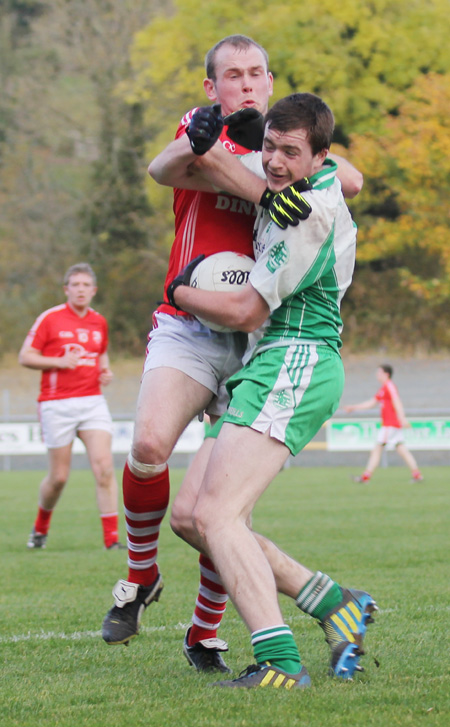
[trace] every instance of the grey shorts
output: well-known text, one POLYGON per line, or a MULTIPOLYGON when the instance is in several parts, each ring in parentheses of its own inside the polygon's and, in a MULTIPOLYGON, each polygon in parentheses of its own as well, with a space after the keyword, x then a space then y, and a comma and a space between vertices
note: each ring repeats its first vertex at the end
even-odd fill
POLYGON ((242 359, 247 343, 247 335, 243 333, 219 333, 211 330, 194 318, 172 316, 164 313, 155 313, 155 326, 150 335, 143 372, 162 367, 174 368, 184 373, 213 392, 213 397, 205 412, 212 416, 219 416, 226 410, 228 403, 228 396, 225 385, 228 378, 242 367, 242 359))

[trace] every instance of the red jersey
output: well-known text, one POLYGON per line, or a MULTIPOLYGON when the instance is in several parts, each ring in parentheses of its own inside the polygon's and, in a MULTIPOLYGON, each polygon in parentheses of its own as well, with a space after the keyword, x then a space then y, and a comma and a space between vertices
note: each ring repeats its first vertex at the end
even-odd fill
POLYGON ((394 407, 392 400, 393 395, 398 395, 396 385, 389 379, 378 391, 375 396, 376 400, 380 402, 381 406, 381 417, 383 426, 389 427, 402 428, 394 407))
MULTIPOLYGON (((256 216, 255 205, 251 202, 223 193, 208 193, 174 188, 175 237, 171 250, 168 269, 164 289, 164 302, 159 306, 158 311, 176 315, 188 315, 175 309, 167 302, 166 290, 168 285, 184 266, 200 254, 210 255, 222 251, 235 251, 253 258, 253 228, 256 216)), ((228 127, 225 126, 220 136, 223 146, 234 154, 246 154, 248 150, 229 139, 226 133, 228 127)), ((178 128, 175 139, 183 136, 197 108, 194 108, 183 117, 178 128)))
POLYGON ((107 350, 108 342, 108 326, 105 318, 90 307, 85 316, 81 317, 76 314, 69 305, 65 303, 44 311, 35 321, 26 339, 26 345, 40 351, 44 356, 61 357, 68 351, 78 351, 81 355, 76 369, 50 369, 42 371, 40 393, 37 401, 43 401, 95 395, 101 394, 99 379, 100 371, 99 356, 107 350))

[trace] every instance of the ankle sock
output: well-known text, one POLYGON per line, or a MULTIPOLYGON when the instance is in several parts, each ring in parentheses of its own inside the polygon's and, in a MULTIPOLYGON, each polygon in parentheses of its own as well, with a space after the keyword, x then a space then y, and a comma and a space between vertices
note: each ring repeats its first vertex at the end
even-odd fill
POLYGON ((301 660, 298 649, 295 643, 292 632, 287 625, 281 624, 280 626, 259 630, 252 633, 251 640, 254 652, 256 662, 261 665, 269 664, 282 670, 289 674, 297 674, 302 668, 301 660))
POLYGON ((314 575, 308 582, 300 592, 296 600, 297 606, 303 611, 322 621, 331 610, 337 606, 342 601, 343 595, 341 587, 328 576, 318 571, 314 575))
POLYGON ((38 513, 34 525, 35 532, 43 535, 47 535, 50 525, 51 518, 54 510, 47 510, 40 506, 38 508, 38 513))

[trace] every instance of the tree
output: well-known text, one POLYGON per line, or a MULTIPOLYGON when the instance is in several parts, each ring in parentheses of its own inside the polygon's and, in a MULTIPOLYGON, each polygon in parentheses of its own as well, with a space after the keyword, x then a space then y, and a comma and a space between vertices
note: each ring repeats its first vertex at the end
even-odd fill
POLYGON ((1 298, 3 310, 0 339, 10 347, 18 347, 25 333, 24 328, 40 310, 53 304, 66 267, 86 257, 97 269, 100 285, 98 304, 110 320, 113 347, 143 350, 150 323, 150 313, 161 293, 166 253, 152 233, 149 204, 145 190, 147 164, 144 146, 147 137, 138 103, 130 107, 116 92, 118 82, 127 78, 129 49, 135 31, 147 23, 159 3, 138 0, 56 0, 45 5, 46 13, 36 11, 43 3, 8 2, 0 4, 0 30, 9 43, 0 50, 1 74, 4 92, 0 105, 7 129, 8 141, 0 151, 0 199, 2 250, 7 252, 0 263, 1 298), (116 282, 116 265, 125 266, 124 276, 132 290, 126 325, 123 318, 127 289, 116 282))
MULTIPOLYGON (((442 326, 442 320, 450 313, 450 249, 448 241, 450 217, 448 199, 450 183, 450 74, 442 75, 434 73, 418 77, 414 85, 399 103, 398 115, 387 117, 382 137, 374 134, 354 135, 351 152, 361 161, 361 167, 366 175, 368 188, 364 197, 355 201, 354 212, 360 223, 358 258, 360 266, 366 269, 365 279, 372 277, 372 288, 379 288, 380 278, 388 279, 397 304, 406 295, 410 302, 411 314, 396 327, 401 338, 407 339, 417 335, 418 328, 435 347, 450 345, 450 334, 448 327, 442 326)), ((396 304, 392 306, 395 317, 396 304)))

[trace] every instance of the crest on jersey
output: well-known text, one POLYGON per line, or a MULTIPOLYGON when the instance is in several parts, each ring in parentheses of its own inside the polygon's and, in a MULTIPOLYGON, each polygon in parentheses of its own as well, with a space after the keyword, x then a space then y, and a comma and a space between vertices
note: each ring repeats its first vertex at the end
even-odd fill
POLYGON ((269 257, 266 266, 271 273, 273 273, 279 268, 287 262, 289 258, 289 252, 284 240, 272 246, 269 252, 269 257))

